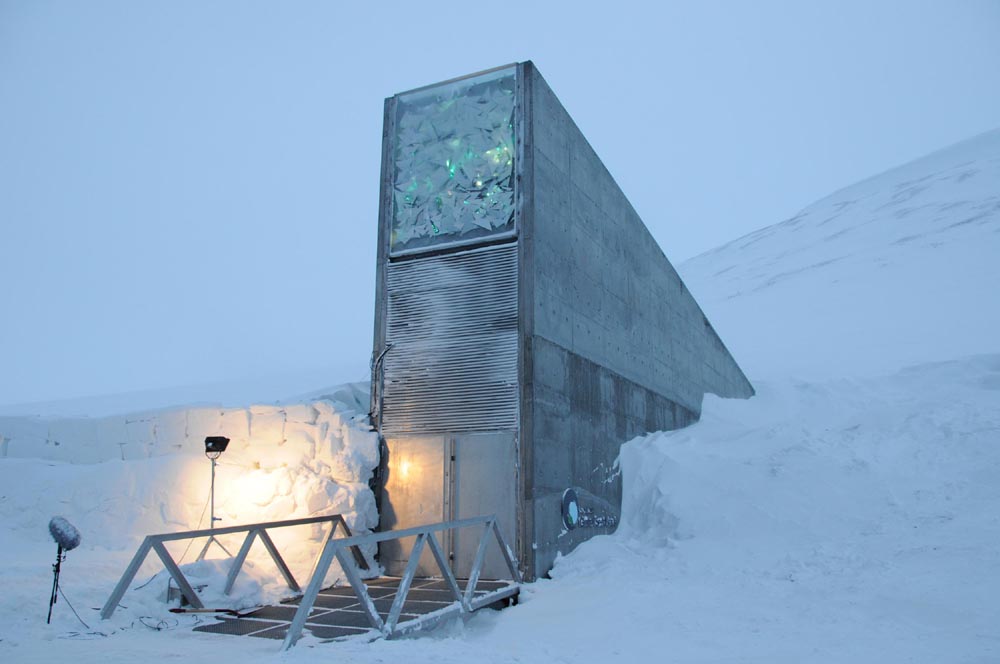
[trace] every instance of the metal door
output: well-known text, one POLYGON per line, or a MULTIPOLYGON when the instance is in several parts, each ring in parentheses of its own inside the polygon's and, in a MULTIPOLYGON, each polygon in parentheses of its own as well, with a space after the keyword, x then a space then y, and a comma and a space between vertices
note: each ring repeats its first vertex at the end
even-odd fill
MULTIPOLYGON (((513 431, 435 436, 406 436, 387 439, 386 475, 383 488, 381 524, 382 530, 392 530, 496 513, 503 537, 514 548, 517 473, 516 464, 516 435, 513 431)), ((457 577, 469 577, 483 529, 477 527, 444 533, 440 542, 457 577)), ((384 542, 380 550, 381 561, 389 575, 402 575, 414 540, 384 542)), ((485 579, 507 578, 509 573, 495 542, 491 540, 481 575, 485 579)), ((425 548, 418 569, 419 576, 440 576, 431 553, 425 548)))
MULTIPOLYGON (((514 432, 495 432, 478 434, 461 434, 454 437, 454 451, 452 492, 453 518, 458 519, 491 514, 496 515, 504 539, 510 547, 514 547, 517 475, 516 462, 516 436, 514 432)), ((452 545, 453 557, 453 570, 458 577, 467 579, 472 568, 482 532, 482 528, 474 527, 454 532, 452 545)), ((491 539, 480 578, 489 579, 508 578, 509 572, 495 542, 491 539)))

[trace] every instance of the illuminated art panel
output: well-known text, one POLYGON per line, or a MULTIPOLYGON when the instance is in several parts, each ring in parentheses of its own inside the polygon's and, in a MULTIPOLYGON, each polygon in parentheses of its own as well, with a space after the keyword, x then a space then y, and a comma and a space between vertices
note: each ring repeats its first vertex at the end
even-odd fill
POLYGON ((390 252, 395 255, 511 234, 514 230, 514 68, 510 67, 481 75, 400 95, 397 99, 393 148, 392 214, 390 252))

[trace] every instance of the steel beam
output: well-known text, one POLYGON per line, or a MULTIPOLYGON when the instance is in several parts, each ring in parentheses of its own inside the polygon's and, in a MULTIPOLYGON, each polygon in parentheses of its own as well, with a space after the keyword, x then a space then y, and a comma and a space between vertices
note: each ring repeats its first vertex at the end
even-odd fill
POLYGON ((224 594, 229 595, 234 585, 236 579, 243 565, 256 536, 258 532, 256 529, 251 529, 248 533, 230 568, 227 578, 224 594))
POLYGON ((397 623, 418 566, 427 535, 422 533, 417 536, 410 554, 404 574, 397 589, 385 626, 386 635, 392 634, 397 623))
MULTIPOLYGON (((300 588, 267 532, 266 529, 323 523, 332 523, 327 539, 327 543, 334 537, 338 523, 350 537, 351 532, 342 514, 331 515, 217 528, 165 533, 147 536, 141 545, 101 611, 101 619, 108 619, 113 614, 139 569, 151 550, 155 550, 170 574, 178 583, 183 593, 196 608, 202 608, 201 603, 180 569, 170 556, 163 544, 169 541, 209 537, 200 559, 212 541, 217 541, 214 536, 243 532, 248 533, 227 575, 225 594, 230 593, 255 537, 260 537, 289 587, 295 592, 299 592, 300 588)), ((357 545, 352 545, 352 551, 358 565, 364 569, 369 567, 357 545)))
POLYGON ((494 517, 488 517, 485 522, 476 555, 466 587, 463 603, 467 611, 472 612, 471 605, 476 586, 478 582, 485 556, 489 539, 489 534, 495 519, 494 517))
POLYGON ((162 542, 158 541, 154 541, 152 547, 159 557, 167 570, 191 605, 197 609, 202 609, 204 606, 200 599, 166 549, 162 542))
POLYGON ((102 619, 107 619, 112 615, 151 549, 152 542, 150 537, 146 537, 133 557, 126 570, 103 607, 100 614, 102 619))

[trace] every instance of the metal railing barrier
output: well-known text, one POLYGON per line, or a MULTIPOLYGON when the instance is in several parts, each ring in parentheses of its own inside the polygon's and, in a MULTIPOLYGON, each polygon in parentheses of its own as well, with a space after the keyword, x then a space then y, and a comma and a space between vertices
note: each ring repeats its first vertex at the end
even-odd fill
MULTIPOLYGON (((151 535, 144 539, 100 613, 102 619, 110 618, 151 550, 156 553, 188 602, 197 610, 205 607, 177 564, 164 546, 164 542, 247 532, 246 536, 229 570, 224 592, 227 596, 231 591, 253 543, 258 538, 262 541, 289 588, 296 593, 302 591, 268 533, 268 529, 323 523, 331 523, 331 528, 324 541, 324 553, 329 547, 330 542, 351 540, 352 534, 342 514, 216 528, 151 535), (343 530, 347 539, 333 539, 339 525, 343 530)), ((356 543, 349 545, 355 562, 361 569, 368 570, 368 565, 356 543)))
POLYGON ((522 580, 515 556, 504 540, 494 515, 489 515, 398 530, 327 540, 283 642, 282 649, 287 650, 297 642, 334 558, 339 562, 372 627, 388 639, 430 626, 458 613, 469 613, 518 593, 522 580), (411 537, 416 538, 389 612, 384 621, 376 609, 365 584, 345 551, 363 545, 411 537), (429 546, 443 579, 455 601, 442 609, 399 623, 399 618, 418 567, 424 545, 429 546), (483 529, 474 561, 464 592, 460 589, 435 533, 482 524, 483 529), (476 596, 475 591, 485 559, 491 531, 495 538, 511 576, 511 584, 476 596))

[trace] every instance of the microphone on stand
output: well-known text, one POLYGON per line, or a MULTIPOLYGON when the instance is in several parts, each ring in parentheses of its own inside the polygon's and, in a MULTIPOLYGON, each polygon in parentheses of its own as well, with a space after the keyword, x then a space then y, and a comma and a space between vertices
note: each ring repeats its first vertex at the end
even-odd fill
POLYGON ((61 562, 65 560, 65 553, 79 546, 81 539, 79 531, 63 517, 56 516, 49 521, 49 530, 52 537, 57 544, 57 555, 56 562, 53 566, 54 578, 50 600, 47 624, 51 622, 52 609, 57 600, 59 588, 59 577, 61 569, 61 562))

